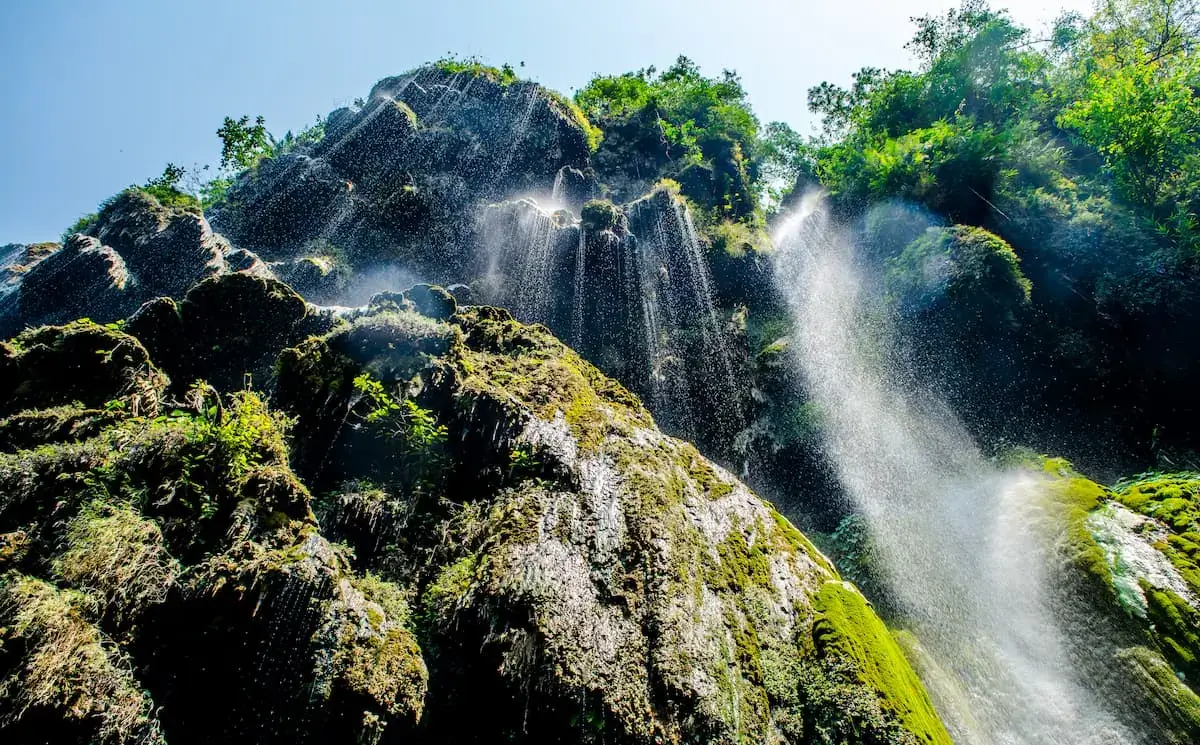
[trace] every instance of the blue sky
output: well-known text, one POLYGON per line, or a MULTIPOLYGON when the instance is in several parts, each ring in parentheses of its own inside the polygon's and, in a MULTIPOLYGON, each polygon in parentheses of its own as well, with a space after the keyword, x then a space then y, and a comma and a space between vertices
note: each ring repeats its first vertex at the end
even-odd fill
MULTIPOLYGON (((156 0, 3 0, 0 4, 0 47, 7 60, 0 69, 0 243, 50 240, 107 195, 160 173, 168 160, 187 166, 214 162, 220 154, 215 131, 225 115, 261 114, 275 135, 310 124, 316 116, 365 94, 375 80, 451 53, 525 66, 520 73, 568 94, 593 76, 669 64, 680 52, 691 56, 710 75, 730 67, 740 72, 761 120, 784 120, 805 131, 812 125, 804 103, 807 89, 825 79, 844 83, 859 66, 906 67, 910 62, 902 47, 911 33, 910 16, 943 11, 958 2, 865 0, 826 2, 791 0, 617 0, 570 3, 539 0, 436 0, 432 2, 357 0, 203 0, 199 3, 156 0)), ((1041 26, 1064 6, 1086 11, 1089 0, 1008 0, 1014 16, 1028 25, 1041 26)))

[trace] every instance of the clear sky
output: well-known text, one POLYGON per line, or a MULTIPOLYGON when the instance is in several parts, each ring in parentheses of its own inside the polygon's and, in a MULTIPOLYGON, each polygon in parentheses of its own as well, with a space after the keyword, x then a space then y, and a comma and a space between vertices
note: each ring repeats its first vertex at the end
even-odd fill
MULTIPOLYGON (((958 4, 953 0, 773 0, 592 0, 585 2, 534 0, 325 0, 0 0, 0 102, 0 243, 53 240, 80 215, 93 211, 98 201, 128 185, 159 174, 168 160, 186 166, 214 162, 220 154, 215 131, 225 115, 261 114, 275 135, 310 124, 317 116, 366 94, 373 81, 446 55, 477 56, 493 64, 525 62, 521 74, 568 94, 595 75, 621 73, 654 64, 663 69, 681 52, 693 58, 708 75, 729 67, 739 72, 762 121, 783 120, 806 132, 812 124, 805 105, 806 89, 826 79, 845 84, 852 72, 865 65, 893 68, 911 65, 903 46, 911 33, 910 16, 942 11, 958 4)), ((1087 11, 1091 0, 995 0, 1024 24, 1039 28, 1065 7, 1087 11)))

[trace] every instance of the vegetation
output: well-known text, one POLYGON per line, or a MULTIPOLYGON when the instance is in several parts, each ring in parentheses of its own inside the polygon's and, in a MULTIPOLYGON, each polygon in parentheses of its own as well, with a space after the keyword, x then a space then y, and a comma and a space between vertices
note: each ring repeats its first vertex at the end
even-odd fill
MULTIPOLYGON (((929 238, 905 249, 927 226, 956 225, 985 229, 1012 248, 992 255, 1020 259, 1020 270, 1030 285, 1031 314, 1018 320, 1025 336, 992 367, 1021 364, 1024 382, 1009 374, 1009 386, 1024 386, 1015 398, 1058 402, 1085 399, 1088 413, 1120 431, 1131 449, 1146 454, 1157 426, 1159 444, 1181 445, 1196 433, 1200 401, 1182 382, 1198 373, 1194 355, 1181 353, 1178 320, 1200 313, 1200 240, 1195 221, 1200 198, 1200 102, 1195 55, 1198 9, 1194 0, 1112 0, 1089 18, 1067 15, 1040 38, 982 0, 967 0, 944 15, 915 18, 916 32, 909 46, 920 65, 913 71, 864 68, 847 88, 825 82, 809 91, 809 106, 823 118, 822 135, 810 153, 815 173, 843 215, 864 220, 867 243, 877 261, 911 269, 932 247, 929 238), (1144 410, 1135 422, 1098 412, 1144 410), (1129 378, 1152 375, 1152 385, 1131 385, 1129 378), (926 221, 914 234, 911 224, 917 216, 926 221)), ((957 351, 938 360, 962 379, 975 358, 956 362, 957 351)))
POLYGON ((454 75, 465 75, 473 77, 483 76, 495 82, 505 86, 511 85, 521 80, 511 65, 506 63, 499 68, 485 64, 479 58, 474 56, 462 58, 452 55, 448 55, 434 62, 435 67, 443 72, 454 75))
POLYGON ((168 163, 160 176, 148 180, 145 185, 138 188, 152 196, 162 205, 169 208, 178 208, 190 211, 200 212, 201 202, 197 197, 182 190, 181 183, 186 173, 185 169, 173 163, 168 163))
POLYGON ((258 116, 252 125, 247 114, 236 120, 230 117, 225 117, 223 124, 216 132, 222 143, 220 167, 227 170, 242 171, 253 167, 263 158, 269 155, 275 140, 266 129, 263 116, 258 116))
POLYGON ((885 707, 893 711, 920 742, 949 745, 951 741, 920 682, 905 658, 901 648, 861 595, 842 582, 830 581, 823 585, 815 600, 818 616, 813 632, 818 649, 835 650, 850 660, 852 673, 861 682, 870 684, 872 689, 881 692, 885 707))
POLYGON ((727 69, 717 78, 705 77, 693 61, 681 55, 672 66, 661 72, 652 67, 621 75, 596 77, 575 95, 575 101, 589 120, 604 130, 604 139, 594 157, 596 168, 622 199, 632 199, 660 178, 671 177, 682 185, 684 194, 700 205, 721 215, 738 219, 752 219, 758 215, 765 166, 776 179, 793 177, 805 168, 804 152, 795 133, 783 124, 774 124, 762 133, 738 74, 727 69))

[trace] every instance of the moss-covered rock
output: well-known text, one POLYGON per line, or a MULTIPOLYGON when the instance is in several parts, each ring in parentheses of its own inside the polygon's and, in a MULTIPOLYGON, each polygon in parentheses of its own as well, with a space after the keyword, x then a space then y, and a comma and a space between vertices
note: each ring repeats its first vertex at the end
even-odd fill
POLYGON ((324 456, 313 477, 319 489, 331 489, 328 529, 381 571, 399 572, 418 591, 418 627, 430 675, 422 731, 443 739, 470 739, 486 732, 541 739, 636 742, 702 737, 715 743, 795 737, 816 727, 837 723, 853 742, 945 741, 919 682, 898 653, 887 658, 884 673, 854 656, 854 649, 896 650, 885 629, 856 590, 843 590, 857 603, 855 615, 838 623, 844 642, 821 645, 815 635, 820 593, 836 576, 825 558, 779 515, 689 446, 661 435, 637 399, 538 327, 522 325, 500 310, 463 308, 447 324, 423 323, 399 309, 355 320, 352 327, 285 353, 280 370, 280 400, 298 420, 296 450, 324 456), (444 470, 436 481, 413 481, 428 453, 381 472, 352 456, 391 442, 396 453, 411 453, 403 423, 379 431, 388 406, 357 383, 364 371, 391 400, 410 399, 446 430, 436 455, 444 470), (807 672, 834 682, 801 690, 795 680, 807 672), (333 410, 351 427, 318 428, 333 410), (370 526, 402 551, 380 551, 370 526), (848 715, 837 708, 847 695, 860 707, 848 715))
MULTIPOLYGON (((106 372, 105 363, 164 385, 143 345, 128 335, 88 323, 31 331, 1 349, 0 379, 17 380, 36 355, 88 350, 90 388, 27 387, 23 416, 55 422, 32 450, 19 441, 0 460, 0 590, 9 594, 0 641, 1 732, 53 740, 95 739, 126 743, 467 741, 485 737, 591 742, 805 742, 831 731, 847 743, 945 742, 923 689, 869 605, 786 519, 690 446, 661 434, 638 399, 537 326, 525 326, 497 308, 452 306, 436 288, 418 288, 378 302, 280 355, 274 413, 251 391, 228 396, 204 382, 182 391, 171 414, 97 405, 127 373, 106 372)), ((182 303, 158 302, 129 324, 165 355, 194 348, 195 340, 236 340, 242 350, 269 349, 305 305, 280 284, 242 275, 204 282, 182 303), (240 303, 259 316, 228 321, 240 303)))
POLYGON ((581 221, 584 228, 590 231, 610 230, 618 225, 621 215, 620 211, 610 202, 601 200, 592 200, 585 203, 581 209, 581 221))
POLYGON ((208 279, 195 286, 180 303, 165 297, 146 304, 130 319, 127 330, 142 341, 164 368, 180 390, 184 390, 197 380, 206 380, 222 391, 236 391, 248 386, 266 387, 270 382, 274 361, 280 350, 300 340, 312 329, 304 324, 308 319, 320 323, 320 318, 310 318, 308 305, 294 290, 279 281, 245 273, 234 273, 208 279))
MULTIPOLYGON (((168 381, 152 362, 147 351, 137 339, 110 326, 102 326, 85 319, 62 326, 50 326, 26 331, 0 349, 0 415, 10 415, 28 409, 50 409, 64 405, 92 409, 126 408, 136 413, 155 414, 168 381)), ((45 414, 33 415, 44 420, 45 414)), ((14 423, 6 419, 9 428, 14 423)))
POLYGON ((1094 669, 1108 669, 1110 674, 1096 685, 1109 686, 1118 699, 1130 702, 1125 716, 1142 722, 1142 727, 1163 742, 1187 743, 1200 736, 1200 719, 1195 686, 1200 677, 1200 626, 1194 568, 1185 535, 1195 535, 1196 496, 1200 494, 1200 483, 1190 474, 1142 477, 1108 489, 1079 474, 1063 459, 1044 459, 1040 470, 1049 477, 1042 490, 1059 531, 1057 547, 1069 570, 1054 576, 1060 614, 1074 631, 1074 653, 1094 669))

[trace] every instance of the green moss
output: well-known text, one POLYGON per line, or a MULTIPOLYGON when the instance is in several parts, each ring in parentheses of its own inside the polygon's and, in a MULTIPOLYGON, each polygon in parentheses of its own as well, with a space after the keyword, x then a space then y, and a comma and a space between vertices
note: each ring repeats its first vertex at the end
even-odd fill
POLYGON ((1200 613, 1185 600, 1170 590, 1155 588, 1144 582, 1142 588, 1147 604, 1147 616, 1153 627, 1153 634, 1168 660, 1191 679, 1200 681, 1200 613))
POLYGON ((457 612, 465 605, 470 591, 474 583, 479 561, 479 556, 472 554, 462 557, 442 568, 435 579, 425 590, 423 600, 426 624, 432 628, 448 628, 457 612))
POLYGON ((851 662, 860 682, 878 693, 885 707, 897 716, 907 729, 919 738, 921 742, 951 745, 950 737, 936 714, 925 690, 892 635, 864 598, 849 585, 838 580, 824 583, 814 599, 814 609, 818 615, 813 628, 814 642, 823 655, 843 658, 851 662))
POLYGON ((1103 487, 1077 474, 1069 462, 1060 458, 1045 458, 1042 464, 1042 472, 1051 477, 1044 487, 1044 493, 1049 504, 1059 512, 1059 523, 1064 526, 1066 542, 1062 549, 1066 558, 1079 569, 1104 586, 1115 597, 1116 592, 1107 560, 1103 548, 1096 542, 1087 525, 1087 516, 1109 498, 1110 493, 1103 487))
POLYGON ((149 700, 134 677, 127 659, 85 617, 93 606, 79 593, 60 590, 41 580, 10 573, 0 577, 0 648, 20 649, 23 657, 14 665, 0 667, 0 692, 12 699, 18 721, 29 711, 47 710, 85 727, 90 733, 89 742, 163 742, 149 700))
POLYGON ((904 314, 919 313, 946 301, 967 320, 983 318, 987 314, 1004 317, 1030 301, 1031 284, 1021 271, 1019 258, 1007 242, 982 228, 955 225, 951 228, 933 227, 909 244, 898 257, 888 260, 885 281, 888 294, 904 314))
POLYGON ((1130 509, 1158 521, 1170 531, 1154 544, 1179 572, 1194 594, 1200 597, 1200 475, 1185 473, 1168 475, 1150 474, 1117 484, 1115 498, 1130 509))
POLYGON ((652 428, 653 422, 638 400, 618 383, 609 379, 552 336, 544 327, 522 325, 506 316, 488 317, 476 308, 458 315, 467 335, 466 343, 457 346, 456 355, 463 378, 463 393, 487 396, 518 408, 525 408, 541 419, 552 422, 559 413, 563 415, 582 452, 594 451, 612 430, 635 425, 652 428))
POLYGON ((590 200, 581 207, 581 222, 585 230, 591 232, 609 230, 617 226, 621 214, 617 207, 610 202, 602 200, 590 200))
POLYGON ((799 553, 807 555, 823 570, 833 577, 838 579, 839 575, 834 566, 822 552, 799 530, 785 517, 772 507, 770 513, 776 528, 776 536, 779 543, 799 553))
POLYGON ((719 592, 744 592, 754 586, 771 587, 770 563, 773 547, 765 543, 764 536, 757 536, 752 545, 739 525, 735 524, 729 531, 726 537, 717 547, 717 559, 706 555, 703 567, 705 583, 713 590, 719 592))
POLYGON ((380 606, 388 619, 399 624, 407 624, 410 618, 410 612, 407 595, 400 587, 379 577, 378 575, 369 572, 362 576, 355 578, 352 582, 353 586, 361 592, 367 600, 380 606))
POLYGON ((96 435, 104 428, 119 421, 127 415, 128 402, 123 399, 113 399, 102 409, 92 409, 69 405, 23 411, 8 417, 0 418, 0 449, 11 451, 31 449, 40 445, 83 440, 96 435))
POLYGON ((377 703, 388 716, 405 716, 415 721, 420 718, 424 705, 428 674, 417 642, 407 630, 399 626, 392 626, 381 633, 371 635, 365 640, 353 646, 348 655, 348 666, 344 673, 344 679, 349 690, 377 703))
POLYGON ((1200 742, 1200 697, 1179 679, 1176 674, 1160 655, 1145 647, 1136 647, 1118 652, 1117 659, 1123 663, 1163 718, 1171 723, 1178 732, 1177 738, 1172 740, 1172 745, 1200 742))
POLYGON ((603 131, 592 123, 580 107, 572 100, 555 91, 544 90, 550 102, 577 124, 586 134, 589 150, 594 153, 599 147, 603 139, 603 131))

